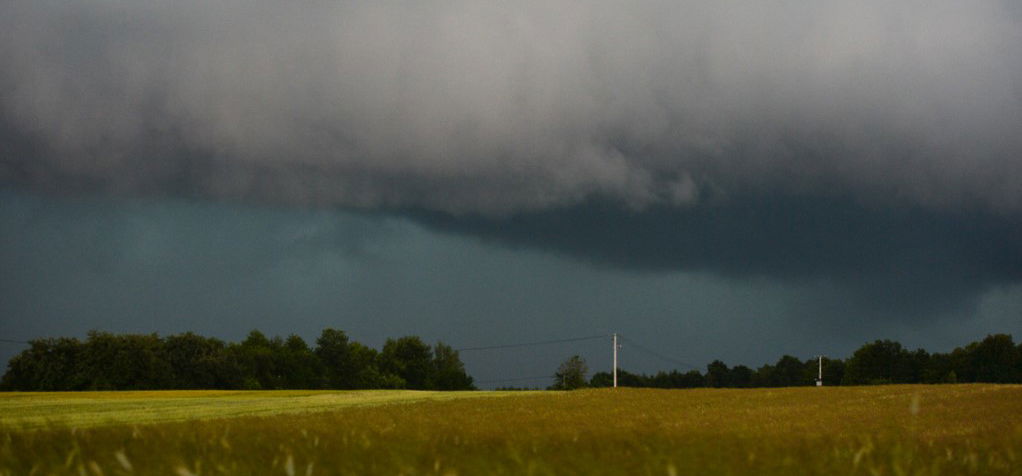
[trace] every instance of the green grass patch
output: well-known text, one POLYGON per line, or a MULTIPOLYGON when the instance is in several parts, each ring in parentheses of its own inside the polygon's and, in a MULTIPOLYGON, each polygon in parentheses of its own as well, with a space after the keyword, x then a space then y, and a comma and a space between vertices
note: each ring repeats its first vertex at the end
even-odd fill
MULTIPOLYGON (((201 475, 242 474, 311 475, 350 474, 700 474, 860 474, 865 475, 1022 474, 1022 385, 904 385, 875 387, 689 390, 610 389, 564 392, 431 394, 419 392, 350 392, 351 400, 333 407, 319 405, 316 398, 350 394, 333 392, 227 393, 194 395, 171 392, 56 395, 51 399, 68 404, 63 420, 53 419, 49 427, 0 425, 0 474, 154 474, 201 475), (130 417, 138 401, 150 399, 176 416, 155 423, 88 426, 92 417, 79 419, 73 406, 78 398, 89 400, 84 407, 127 404, 124 410, 130 417), (280 408, 263 413, 225 418, 218 400, 259 402, 266 398, 305 408, 280 408), (203 400, 215 409, 208 412, 195 404, 203 400)), ((1 397, 26 402, 2 404, 4 422, 33 417, 8 414, 52 398, 44 394, 1 397)))

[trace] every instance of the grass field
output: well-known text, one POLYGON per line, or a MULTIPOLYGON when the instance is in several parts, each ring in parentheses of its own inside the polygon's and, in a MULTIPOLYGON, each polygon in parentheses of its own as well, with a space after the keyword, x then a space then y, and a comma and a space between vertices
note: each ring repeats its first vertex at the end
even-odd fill
POLYGON ((503 396, 507 392, 451 392, 402 390, 384 391, 290 391, 156 391, 134 392, 42 392, 0 393, 0 428, 29 429, 52 427, 68 427, 87 428, 120 424, 143 424, 249 416, 288 415, 315 412, 324 412, 354 406, 370 406, 386 404, 503 396))
POLYGON ((1022 474, 1022 386, 990 385, 947 385, 719 390, 668 390, 610 389, 568 392, 467 392, 445 393, 394 391, 348 392, 140 392, 25 394, 0 394, 0 474, 69 474, 102 475, 153 474, 200 475, 231 474, 325 475, 332 474, 859 474, 902 475, 927 474, 1022 474))

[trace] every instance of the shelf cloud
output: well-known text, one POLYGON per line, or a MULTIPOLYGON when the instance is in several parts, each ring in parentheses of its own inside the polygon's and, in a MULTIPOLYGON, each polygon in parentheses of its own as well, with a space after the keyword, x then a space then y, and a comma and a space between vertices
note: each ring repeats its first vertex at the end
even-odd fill
POLYGON ((183 194, 289 204, 376 208, 416 207, 459 214, 497 215, 573 206, 598 196, 637 210, 656 205, 687 206, 746 190, 848 196, 885 205, 893 200, 934 209, 978 208, 1016 215, 1022 208, 1022 133, 1022 14, 1014 1, 804 2, 673 1, 669 2, 461 1, 407 2, 150 1, 5 2, 0 9, 0 75, 3 152, 0 179, 40 189, 183 194))
POLYGON ((941 295, 962 301, 985 288, 1022 279, 1022 10, 1015 1, 617 1, 570 2, 561 0, 396 2, 227 0, 43 1, 0 4, 0 183, 37 192, 178 196, 302 207, 337 207, 408 216, 435 229, 486 237, 510 245, 539 247, 627 269, 692 269, 725 275, 831 279, 854 283, 876 296, 879 283, 914 283, 919 304, 941 295))

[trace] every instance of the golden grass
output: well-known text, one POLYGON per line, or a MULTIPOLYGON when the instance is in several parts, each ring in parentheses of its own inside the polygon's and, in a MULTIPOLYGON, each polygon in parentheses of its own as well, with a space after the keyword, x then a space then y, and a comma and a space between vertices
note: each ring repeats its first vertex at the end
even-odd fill
MULTIPOLYGON (((729 390, 668 390, 610 389, 557 393, 497 394, 505 398, 452 398, 395 404, 347 405, 327 411, 199 420, 182 420, 143 425, 111 425, 80 429, 61 424, 39 429, 0 428, 0 474, 267 474, 294 475, 363 474, 855 474, 869 475, 1022 474, 1022 386, 998 385, 903 386, 729 390)), ((229 394, 180 398, 235 398, 229 394)), ((320 394, 310 393, 279 398, 311 398, 320 394)), ((133 400, 117 394, 108 401, 133 400)), ((150 398, 165 399, 159 392, 150 398)))
POLYGON ((121 424, 142 424, 248 416, 265 416, 330 411, 349 406, 360 406, 440 400, 505 396, 508 392, 450 392, 399 390, 387 391, 316 391, 312 390, 252 391, 181 390, 177 391, 73 392, 0 392, 0 426, 23 429, 50 427, 74 427, 81 428, 121 424))

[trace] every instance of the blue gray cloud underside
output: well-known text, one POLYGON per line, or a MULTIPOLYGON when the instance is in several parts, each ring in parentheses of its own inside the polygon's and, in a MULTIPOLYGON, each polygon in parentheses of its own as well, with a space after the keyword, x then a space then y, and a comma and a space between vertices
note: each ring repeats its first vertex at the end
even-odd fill
POLYGON ((683 1, 679 2, 449 1, 406 3, 159 0, 145 3, 78 0, 69 2, 4 2, 0 15, 0 185, 41 193, 187 197, 301 208, 334 208, 408 217, 435 229, 545 250, 627 270, 706 272, 725 276, 834 281, 887 309, 960 306, 990 287, 1022 280, 1022 47, 1022 12, 1014 1, 802 2, 683 1))
POLYGON ((655 207, 638 212, 601 202, 501 219, 480 216, 468 217, 417 211, 407 215, 428 227, 511 246, 542 249, 578 258, 600 266, 610 266, 637 272, 697 271, 733 278, 769 278, 798 282, 828 281, 851 290, 865 308, 886 314, 905 313, 907 317, 964 306, 990 287, 1022 281, 1022 222, 984 213, 938 213, 914 207, 876 209, 845 199, 772 195, 689 208, 655 207))

